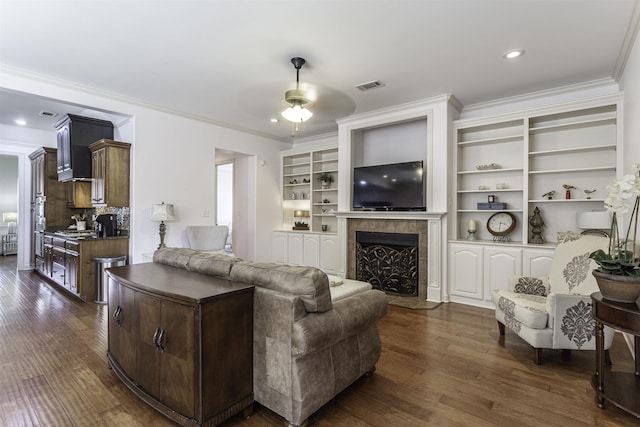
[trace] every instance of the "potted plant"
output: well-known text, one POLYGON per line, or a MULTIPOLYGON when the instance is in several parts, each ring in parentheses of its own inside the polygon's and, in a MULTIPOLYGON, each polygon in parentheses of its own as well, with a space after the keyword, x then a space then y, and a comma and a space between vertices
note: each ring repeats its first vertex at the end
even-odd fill
POLYGON ((327 172, 323 172, 317 176, 317 178, 321 183, 322 188, 329 188, 331 184, 334 180, 333 176, 329 173, 327 172))
POLYGON ((640 259, 636 257, 636 244, 640 206, 640 162, 633 165, 637 172, 633 175, 626 175, 607 186, 608 195, 605 199, 605 206, 608 212, 612 213, 612 219, 609 244, 607 252, 601 249, 590 254, 590 256, 598 265, 593 274, 604 297, 613 301, 633 303, 640 297, 640 259), (623 239, 620 234, 618 219, 618 214, 624 215, 631 212, 627 229, 623 239))

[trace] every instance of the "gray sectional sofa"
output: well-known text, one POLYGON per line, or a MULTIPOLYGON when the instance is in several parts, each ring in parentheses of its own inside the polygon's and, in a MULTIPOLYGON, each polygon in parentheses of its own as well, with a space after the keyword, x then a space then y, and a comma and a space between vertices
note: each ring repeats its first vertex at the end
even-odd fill
POLYGON ((327 275, 317 268, 251 262, 220 254, 211 254, 183 248, 163 248, 154 253, 154 262, 255 285, 254 304, 253 376, 254 400, 283 417, 291 427, 306 424, 308 417, 363 375, 373 372, 381 353, 381 344, 376 322, 386 314, 388 305, 385 293, 375 290, 366 290, 333 302, 327 275))

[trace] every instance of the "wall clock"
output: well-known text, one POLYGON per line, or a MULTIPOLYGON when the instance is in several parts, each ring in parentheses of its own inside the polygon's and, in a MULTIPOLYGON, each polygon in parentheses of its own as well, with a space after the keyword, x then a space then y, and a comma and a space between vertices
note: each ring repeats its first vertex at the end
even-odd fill
POLYGON ((492 215, 487 222, 487 229, 493 236, 493 241, 510 241, 510 235, 515 229, 517 224, 517 220, 515 216, 508 212, 499 212, 492 215))

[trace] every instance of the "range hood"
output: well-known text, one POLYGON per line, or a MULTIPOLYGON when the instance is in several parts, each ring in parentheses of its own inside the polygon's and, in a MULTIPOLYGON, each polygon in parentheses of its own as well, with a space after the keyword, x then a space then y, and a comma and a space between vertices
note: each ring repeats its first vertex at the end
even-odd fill
POLYGON ((101 139, 113 139, 114 133, 112 122, 103 120, 68 114, 55 124, 57 131, 57 172, 59 181, 82 180, 92 180, 92 158, 89 145, 101 139))

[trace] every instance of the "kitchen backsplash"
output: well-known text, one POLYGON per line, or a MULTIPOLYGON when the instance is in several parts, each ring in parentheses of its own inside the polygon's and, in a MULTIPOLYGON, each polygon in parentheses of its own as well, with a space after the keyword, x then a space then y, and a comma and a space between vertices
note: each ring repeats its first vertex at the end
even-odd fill
POLYGON ((130 231, 130 207, 96 207, 92 209, 94 215, 105 214, 117 214, 118 220, 118 230, 124 231, 122 230, 130 231))

